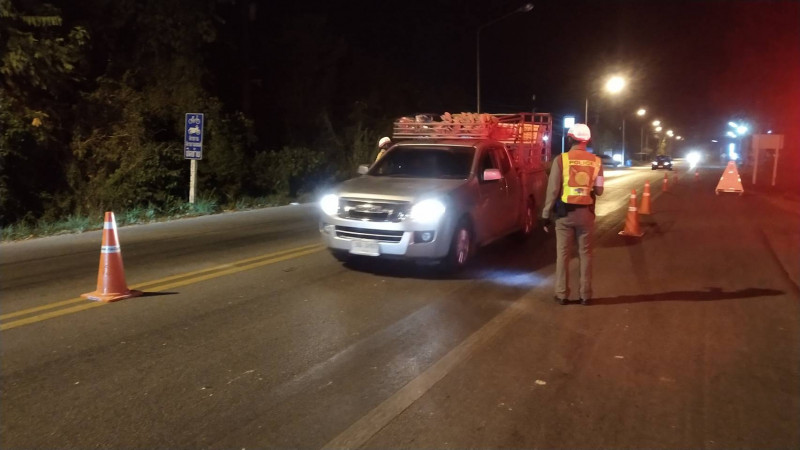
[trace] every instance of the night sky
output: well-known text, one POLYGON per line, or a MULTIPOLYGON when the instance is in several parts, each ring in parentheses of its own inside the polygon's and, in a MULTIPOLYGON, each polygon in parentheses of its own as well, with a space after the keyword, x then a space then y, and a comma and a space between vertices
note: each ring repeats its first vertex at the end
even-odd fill
MULTIPOLYGON (((489 112, 536 111, 552 112, 558 121, 565 113, 583 117, 584 99, 589 95, 590 123, 609 120, 617 123, 623 114, 645 106, 650 120, 658 118, 687 138, 701 141, 723 134, 730 119, 748 120, 755 128, 786 128, 798 122, 800 63, 800 2, 632 1, 580 1, 536 0, 532 12, 515 14, 483 29, 481 40, 482 109, 489 112), (601 89, 606 77, 617 73, 627 77, 630 85, 621 96, 611 98, 601 89)), ((478 27, 519 8, 525 1, 375 1, 353 0, 349 1, 312 1, 259 4, 257 27, 271 27, 289 20, 308 20, 315 40, 322 36, 328 49, 341 42, 346 53, 373 61, 368 70, 375 76, 402 78, 417 85, 417 107, 434 112, 475 110, 476 34, 478 27)))

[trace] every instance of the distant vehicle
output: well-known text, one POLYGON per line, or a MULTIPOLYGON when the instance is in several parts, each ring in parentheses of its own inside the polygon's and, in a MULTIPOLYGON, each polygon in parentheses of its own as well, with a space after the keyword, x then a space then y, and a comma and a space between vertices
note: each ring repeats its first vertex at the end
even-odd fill
POLYGON ((670 156, 664 155, 658 155, 654 161, 652 161, 651 170, 662 169, 672 170, 672 161, 670 156))
POLYGON ((622 165, 620 162, 616 161, 610 156, 605 154, 602 154, 597 156, 601 157, 600 158, 603 166, 608 167, 619 167, 622 165))
POLYGON ((343 261, 354 255, 437 263, 446 270, 455 271, 467 265, 477 248, 513 233, 523 237, 531 234, 544 202, 547 177, 543 161, 549 159, 550 115, 546 113, 501 115, 463 113, 458 115, 445 114, 441 122, 428 117, 403 118, 396 123, 392 139, 395 144, 371 167, 359 166, 361 176, 341 183, 321 198, 320 230, 324 242, 336 259, 343 261))

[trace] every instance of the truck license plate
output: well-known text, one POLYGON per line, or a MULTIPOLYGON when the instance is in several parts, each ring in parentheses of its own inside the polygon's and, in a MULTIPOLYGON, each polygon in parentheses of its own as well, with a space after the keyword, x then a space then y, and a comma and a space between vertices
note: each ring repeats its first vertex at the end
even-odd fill
POLYGON ((359 255, 374 256, 380 256, 379 244, 376 242, 365 240, 352 240, 350 253, 359 255))

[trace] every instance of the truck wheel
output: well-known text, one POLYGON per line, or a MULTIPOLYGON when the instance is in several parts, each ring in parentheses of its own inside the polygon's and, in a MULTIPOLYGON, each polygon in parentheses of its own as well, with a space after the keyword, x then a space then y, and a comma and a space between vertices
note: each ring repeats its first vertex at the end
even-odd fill
POLYGON ((338 261, 342 263, 349 261, 350 257, 351 256, 349 252, 342 250, 335 249, 331 249, 330 252, 333 257, 338 261))
POLYGON ((529 198, 526 207, 524 214, 524 221, 520 229, 512 236, 518 240, 524 240, 528 238, 533 234, 537 220, 536 215, 536 208, 533 199, 529 198))
POLYGON ((452 273, 459 271, 468 265, 472 258, 474 250, 473 235, 471 228, 466 220, 462 219, 458 223, 455 228, 451 244, 449 253, 442 262, 443 269, 447 272, 452 273))

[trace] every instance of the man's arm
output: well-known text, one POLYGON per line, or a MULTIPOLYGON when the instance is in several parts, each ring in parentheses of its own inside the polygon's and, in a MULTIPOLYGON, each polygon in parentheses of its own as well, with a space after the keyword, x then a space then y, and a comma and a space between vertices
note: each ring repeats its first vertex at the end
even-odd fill
POLYGON ((596 196, 601 196, 604 191, 604 176, 603 167, 601 164, 598 174, 597 178, 595 179, 595 183, 593 187, 593 191, 596 196))
POLYGON ((559 195, 561 190, 563 177, 562 173, 563 169, 561 156, 559 155, 553 162, 550 172, 548 182, 546 194, 546 198, 542 214, 543 219, 550 218, 555 202, 559 195))

